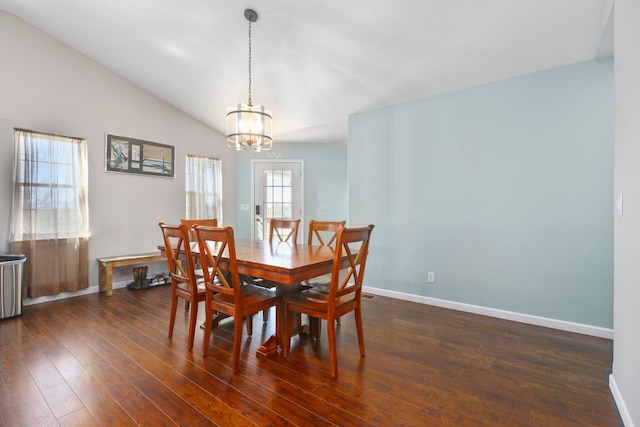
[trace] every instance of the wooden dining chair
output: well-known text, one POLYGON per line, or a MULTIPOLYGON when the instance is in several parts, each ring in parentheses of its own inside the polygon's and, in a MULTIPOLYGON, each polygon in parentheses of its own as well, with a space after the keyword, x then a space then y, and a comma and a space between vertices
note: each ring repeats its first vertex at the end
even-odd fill
MULTIPOLYGON (((311 219, 309 225, 307 244, 310 246, 314 245, 327 246, 335 248, 338 229, 345 226, 346 221, 320 221, 311 219)), ((305 285, 310 286, 314 286, 314 284, 318 286, 325 285, 323 289, 328 291, 328 287, 326 285, 328 282, 327 275, 305 281, 305 285)))
POLYGON ((273 242, 276 236, 279 242, 287 242, 296 243, 297 241, 298 230, 300 222, 300 219, 295 220, 279 219, 270 219, 270 227, 269 240, 273 242))
MULTIPOLYGON (((218 227, 218 222, 217 218, 197 219, 184 219, 184 218, 180 220, 182 224, 186 225, 189 231, 190 235, 190 241, 196 242, 197 240, 193 226, 198 225, 214 227, 218 227)), ((201 265, 194 264, 194 271, 197 277, 203 277, 201 265)))
MULTIPOLYGON (((298 230, 300 222, 300 219, 295 220, 281 219, 270 219, 270 224, 269 241, 274 242, 288 242, 295 243, 297 242, 298 230)), ((243 281, 254 285, 271 289, 277 287, 275 282, 249 276, 242 276, 243 281)), ((268 319, 269 310, 265 310, 263 313, 263 322, 267 323, 268 319)))
POLYGON ((177 311, 178 299, 184 299, 187 304, 185 309, 189 311, 189 306, 192 306, 189 318, 188 341, 188 350, 192 349, 194 341, 198 308, 198 303, 205 300, 205 288, 203 279, 198 279, 194 272, 193 256, 189 242, 189 232, 185 225, 168 225, 160 222, 159 226, 162 230, 171 281, 171 292, 172 298, 171 302, 169 331, 168 336, 172 338, 177 311), (186 261, 178 259, 181 251, 185 253, 186 261))
MULTIPOLYGON (((346 221, 321 221, 312 219, 309 223, 308 237, 307 242, 309 246, 315 245, 335 247, 338 229, 345 226, 346 221)), ((316 291, 328 293, 329 292, 329 288, 328 284, 330 280, 330 275, 326 275, 306 280, 303 284, 307 287, 314 287, 316 291)), ((319 330, 313 335, 317 339, 319 336, 319 330)), ((335 321, 340 324, 340 318, 338 317, 335 321)))
MULTIPOLYGON (((250 337, 252 333, 252 318, 255 313, 265 310, 279 303, 279 298, 274 291, 250 284, 241 285, 237 264, 234 235, 232 227, 217 228, 195 225, 194 229, 196 233, 205 280, 206 292, 205 305, 206 309, 205 326, 203 345, 203 357, 207 355, 214 313, 221 313, 234 317, 234 331, 232 361, 232 370, 235 374, 239 369, 239 363, 243 321, 247 320, 247 332, 250 337)), ((277 314, 276 321, 276 326, 279 320, 277 314)))
MULTIPOLYGON (((360 228, 341 228, 337 231, 336 246, 328 293, 318 292, 312 288, 299 293, 288 294, 284 299, 284 331, 291 331, 290 312, 303 313, 308 315, 315 325, 311 325, 311 330, 319 330, 319 324, 322 318, 327 321, 327 330, 331 367, 331 374, 334 378, 338 375, 336 340, 336 319, 352 311, 354 312, 360 352, 361 356, 365 355, 361 307, 361 295, 370 238, 374 225, 360 228), (346 265, 346 274, 341 274, 342 265, 346 265)), ((290 336, 284 336, 282 342, 283 357, 288 357, 290 346, 290 336)))

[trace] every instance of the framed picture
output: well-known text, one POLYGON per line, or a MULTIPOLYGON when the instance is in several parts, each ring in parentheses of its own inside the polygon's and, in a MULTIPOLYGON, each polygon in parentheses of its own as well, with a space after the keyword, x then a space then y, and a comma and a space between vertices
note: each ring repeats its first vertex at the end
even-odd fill
POLYGON ((119 172, 167 177, 175 178, 175 147, 168 145, 108 134, 106 136, 106 171, 111 172, 119 172))

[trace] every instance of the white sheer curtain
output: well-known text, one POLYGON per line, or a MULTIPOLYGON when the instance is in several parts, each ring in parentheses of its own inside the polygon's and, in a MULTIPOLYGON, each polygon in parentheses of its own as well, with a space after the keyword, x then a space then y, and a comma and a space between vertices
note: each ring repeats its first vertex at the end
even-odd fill
POLYGON ((222 226, 222 183, 221 160, 216 158, 188 154, 186 157, 186 218, 191 219, 198 219, 217 218, 219 226, 222 226))
POLYGON ((87 163, 86 140, 24 130, 15 129, 14 188, 12 208, 12 252, 27 254, 27 296, 35 297, 88 288, 88 242, 87 163))

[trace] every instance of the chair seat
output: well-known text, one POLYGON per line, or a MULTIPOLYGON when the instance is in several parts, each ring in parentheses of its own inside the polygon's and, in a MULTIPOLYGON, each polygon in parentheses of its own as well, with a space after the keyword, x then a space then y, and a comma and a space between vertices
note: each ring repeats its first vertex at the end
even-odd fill
MULTIPOLYGON (((277 303, 279 298, 274 291, 267 288, 249 284, 241 286, 243 309, 248 312, 253 311, 252 308, 258 306, 260 307, 265 306, 269 307, 277 303)), ((234 296, 220 293, 213 295, 214 303, 221 311, 226 312, 227 308, 232 314, 234 309, 234 296)), ((255 311, 261 311, 259 309, 255 311)))
MULTIPOLYGON (((315 290, 326 292, 328 293, 330 285, 331 279, 331 274, 321 275, 305 281, 304 283, 315 290)), ((339 281, 342 282, 348 273, 348 269, 343 269, 339 271, 339 281)), ((349 280, 352 281, 352 279, 349 280)))
POLYGON ((307 285, 310 290, 327 294, 329 293, 330 285, 330 281, 324 280, 321 279, 323 278, 318 278, 307 281, 305 281, 305 285, 307 285))
MULTIPOLYGON (((199 279, 204 277, 204 272, 202 268, 200 268, 194 270, 194 274, 195 274, 198 279, 199 277, 199 279)), ((213 273, 210 268, 209 270, 209 274, 212 275, 213 273)))
MULTIPOLYGON (((313 279, 309 281, 305 281, 305 285, 309 285, 307 288, 316 292, 328 294, 330 290, 330 281, 331 277, 330 276, 322 276, 313 279)), ((351 286, 351 283, 348 285, 351 286)))
POLYGON ((304 281, 305 284, 310 287, 324 286, 328 287, 329 284, 331 279, 331 274, 328 274, 316 277, 304 281))
MULTIPOLYGON (((206 289, 205 284, 203 278, 198 278, 198 280, 196 284, 197 288, 197 292, 200 296, 201 293, 203 297, 206 289)), ((182 290, 187 292, 190 291, 188 284, 184 283, 179 283, 177 287, 182 290)))
MULTIPOLYGON (((285 299, 287 303, 293 311, 297 311, 301 307, 305 307, 299 310, 309 315, 315 312, 324 312, 326 313, 329 302, 329 292, 324 292, 316 291, 315 288, 311 288, 302 292, 289 294, 285 299)), ((340 297, 336 299, 336 314, 349 311, 351 308, 352 303, 356 302, 355 294, 352 293, 345 296, 340 297)), ((326 315, 321 317, 326 319, 326 315)))

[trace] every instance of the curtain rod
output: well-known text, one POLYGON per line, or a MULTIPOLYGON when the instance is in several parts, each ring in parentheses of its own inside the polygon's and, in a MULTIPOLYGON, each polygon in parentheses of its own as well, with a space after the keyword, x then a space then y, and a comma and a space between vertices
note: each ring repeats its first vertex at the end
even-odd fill
POLYGON ((187 156, 195 157, 206 158, 217 160, 220 160, 220 158, 214 157, 203 155, 191 154, 187 154, 187 156))
POLYGON ((81 140, 87 140, 84 138, 78 137, 74 137, 66 135, 57 134, 48 132, 36 131, 28 129, 14 127, 14 131, 18 131, 25 132, 34 133, 51 136, 66 138, 81 140))

